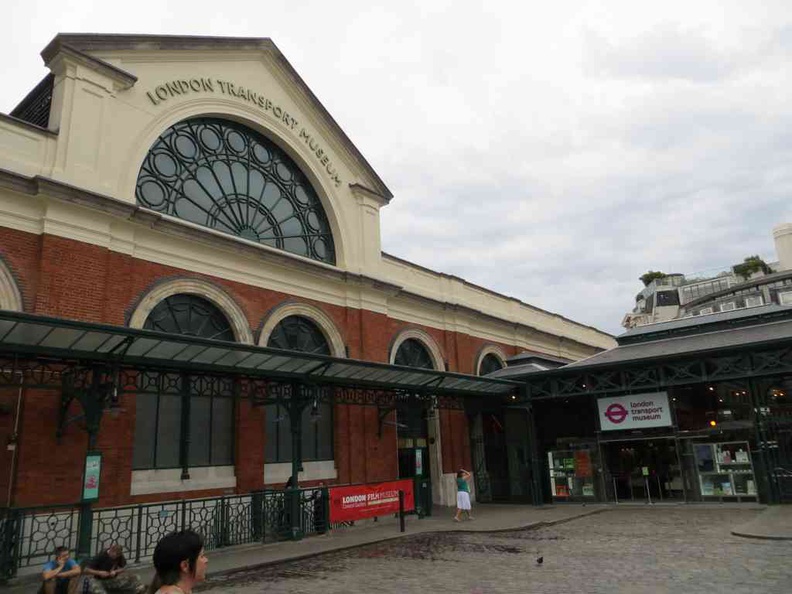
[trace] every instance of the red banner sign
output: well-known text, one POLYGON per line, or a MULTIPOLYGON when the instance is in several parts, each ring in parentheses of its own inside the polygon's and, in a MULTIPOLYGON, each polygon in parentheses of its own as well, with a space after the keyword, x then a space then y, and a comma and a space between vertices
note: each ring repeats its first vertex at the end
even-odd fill
POLYGON ((404 491, 404 511, 410 511, 414 509, 414 484, 412 478, 403 480, 347 486, 331 487, 329 491, 330 505, 330 523, 350 521, 390 514, 399 512, 399 491, 404 491))

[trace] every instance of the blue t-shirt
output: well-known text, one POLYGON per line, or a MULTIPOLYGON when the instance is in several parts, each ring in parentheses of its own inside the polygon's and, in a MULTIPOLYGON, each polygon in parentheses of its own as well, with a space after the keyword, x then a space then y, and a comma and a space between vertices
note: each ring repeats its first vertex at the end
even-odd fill
MULTIPOLYGON (((78 563, 72 559, 68 559, 59 573, 69 571, 77 567, 78 563)), ((58 565, 56 561, 53 560, 46 563, 42 571, 50 571, 55 569, 58 565)), ((57 575, 54 577, 58 577, 57 575)))

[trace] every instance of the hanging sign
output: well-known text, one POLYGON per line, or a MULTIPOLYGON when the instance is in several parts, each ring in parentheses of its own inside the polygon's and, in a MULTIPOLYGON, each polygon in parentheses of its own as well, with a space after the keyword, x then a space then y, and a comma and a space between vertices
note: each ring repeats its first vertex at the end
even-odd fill
POLYGON ((84 477, 83 486, 82 501, 86 502, 98 500, 99 496, 101 466, 101 453, 87 453, 85 461, 84 477))
POLYGON ((423 476, 423 463, 422 465, 423 457, 423 450, 419 448, 415 450, 415 476, 423 476))
POLYGON ((404 491, 404 511, 410 511, 414 509, 414 482, 411 478, 396 481, 335 487, 329 488, 330 512, 330 523, 350 521, 390 514, 399 512, 399 491, 404 491))
POLYGON ((600 421, 602 431, 633 429, 668 426, 672 425, 668 401, 668 396, 666 392, 659 392, 598 399, 598 405, 600 421))

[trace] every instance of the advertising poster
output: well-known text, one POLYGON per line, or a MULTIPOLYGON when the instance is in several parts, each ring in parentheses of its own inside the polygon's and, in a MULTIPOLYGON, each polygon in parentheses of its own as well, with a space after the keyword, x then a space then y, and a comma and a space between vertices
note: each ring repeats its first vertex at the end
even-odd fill
POLYGON ((414 481, 410 478, 404 480, 336 487, 329 488, 330 508, 330 523, 351 521, 391 514, 399 512, 399 491, 404 491, 404 511, 410 511, 414 510, 414 481))
POLYGON ((101 454, 95 453, 86 454, 82 500, 85 501, 96 501, 99 497, 100 478, 101 468, 101 454))

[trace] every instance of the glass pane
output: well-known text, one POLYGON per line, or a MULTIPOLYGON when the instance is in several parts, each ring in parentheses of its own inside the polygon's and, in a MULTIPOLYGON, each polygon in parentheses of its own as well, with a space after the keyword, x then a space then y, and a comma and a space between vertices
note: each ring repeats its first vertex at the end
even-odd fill
POLYGON ((159 302, 153 309, 145 321, 144 328, 169 333, 231 341, 236 340, 229 322, 223 313, 215 305, 204 299, 193 295, 185 294, 177 294, 168 297, 159 302))
POLYGON ((189 466, 205 466, 210 464, 210 413, 211 399, 207 396, 192 396, 190 402, 190 439, 188 460, 189 466))
POLYGON ((320 406, 321 416, 317 424, 318 433, 317 440, 317 460, 334 460, 333 433, 333 407, 331 403, 324 403, 320 406))
POLYGON ((157 438, 155 466, 159 468, 174 468, 179 467, 179 453, 181 429, 181 395, 166 395, 162 394, 159 399, 157 438))
POLYGON ((393 362, 397 365, 427 369, 434 369, 434 365, 431 357, 427 349, 421 342, 416 339, 409 338, 400 344, 393 362))
POLYGON ((136 412, 133 458, 133 469, 150 469, 154 467, 154 458, 157 406, 157 394, 151 393, 140 393, 134 396, 136 412))
POLYGON ((283 419, 279 422, 278 443, 278 462, 291 462, 292 456, 292 443, 291 426, 287 412, 282 407, 280 417, 283 419))
POLYGON ((283 423, 288 421, 280 417, 285 415, 281 408, 274 404, 269 404, 265 406, 265 463, 274 463, 278 462, 278 438, 279 430, 283 428, 283 423))
POLYGON ((233 456, 234 400, 230 398, 213 398, 212 434, 211 465, 230 465, 234 463, 233 456))
POLYGON ((311 461, 316 460, 316 434, 317 430, 316 425, 317 417, 311 414, 311 407, 307 407, 303 410, 302 417, 302 433, 301 437, 302 449, 302 459, 305 461, 311 461))
POLYGON ((267 347, 326 355, 330 355, 329 345, 323 333, 313 321, 304 317, 295 315, 284 318, 273 330, 268 340, 267 347))

